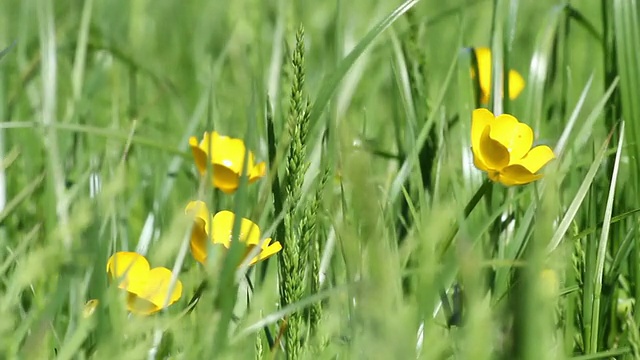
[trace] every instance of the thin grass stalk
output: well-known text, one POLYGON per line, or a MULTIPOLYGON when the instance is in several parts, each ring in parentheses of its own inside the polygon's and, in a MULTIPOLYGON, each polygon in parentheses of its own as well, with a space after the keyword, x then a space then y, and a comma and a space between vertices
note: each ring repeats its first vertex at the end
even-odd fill
MULTIPOLYGON (((316 192, 310 206, 305 209, 305 218, 313 219, 313 223, 308 224, 308 228, 302 230, 310 233, 309 265, 309 294, 317 294, 320 290, 320 265, 321 249, 319 225, 320 221, 319 217, 322 200, 321 199, 330 175, 330 171, 327 166, 316 189, 316 192)), ((319 301, 311 306, 309 316, 309 329, 312 336, 317 335, 317 331, 322 317, 322 305, 319 301)))
MULTIPOLYGON (((301 236, 299 224, 308 221, 298 213, 298 206, 302 198, 302 188, 305 174, 308 168, 306 160, 306 142, 309 126, 309 102, 305 99, 304 86, 305 77, 304 62, 304 29, 301 25, 296 35, 296 43, 292 58, 293 75, 287 123, 290 138, 288 152, 285 160, 284 193, 274 195, 283 197, 286 209, 283 225, 279 231, 284 233, 282 254, 278 257, 280 281, 279 287, 281 308, 302 300, 304 293, 305 259, 307 259, 308 244, 302 242, 310 240, 301 236)), ((302 351, 303 321, 302 313, 297 311, 290 314, 287 320, 287 328, 284 334, 285 351, 287 359, 298 359, 302 351)))
POLYGON ((594 297, 592 311, 592 323, 589 349, 593 352, 597 352, 599 345, 599 334, 600 328, 599 324, 601 316, 601 299, 603 286, 605 259, 608 247, 610 223, 613 209, 613 204, 615 196, 619 167, 624 139, 624 133, 625 123, 623 122, 620 128, 620 136, 610 184, 609 194, 606 205, 604 223, 598 245, 595 274, 594 279, 594 297))

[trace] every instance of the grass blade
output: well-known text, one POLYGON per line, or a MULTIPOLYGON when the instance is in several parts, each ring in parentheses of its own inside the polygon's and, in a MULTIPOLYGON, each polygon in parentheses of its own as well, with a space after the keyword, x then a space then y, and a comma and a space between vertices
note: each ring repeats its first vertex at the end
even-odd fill
POLYGON ((322 112, 330 100, 342 79, 357 60, 379 35, 395 22, 399 18, 418 3, 421 0, 408 0, 397 8, 383 19, 367 33, 367 34, 354 48, 338 65, 334 71, 324 79, 311 110, 309 121, 312 127, 314 127, 322 112))
POLYGON ((622 146, 624 142, 624 132, 625 124, 623 120, 620 129, 620 135, 612 174, 610 187, 605 210, 604 222, 598 247, 596 266, 594 294, 594 300, 592 310, 590 341, 587 342, 587 353, 593 353, 598 350, 599 338, 600 305, 603 281, 604 269, 607 248, 609 237, 610 224, 612 215, 620 162, 622 151, 622 146))
POLYGON ((609 136, 603 144, 597 154, 582 183, 567 210, 562 220, 556 229, 547 248, 547 252, 552 252, 557 248, 564 237, 568 229, 581 206, 584 199, 594 180, 596 174, 605 156, 609 142, 613 133, 610 133, 609 136))

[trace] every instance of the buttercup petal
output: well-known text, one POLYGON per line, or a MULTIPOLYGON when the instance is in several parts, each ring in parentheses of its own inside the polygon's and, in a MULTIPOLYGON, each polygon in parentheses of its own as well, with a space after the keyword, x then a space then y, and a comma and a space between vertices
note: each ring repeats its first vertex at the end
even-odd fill
MULTIPOLYGON (((485 47, 479 47, 474 49, 478 65, 478 69, 480 73, 478 79, 481 91, 480 98, 481 103, 485 104, 489 102, 490 98, 491 90, 492 62, 492 58, 490 49, 485 47)), ((512 100, 517 98, 523 90, 525 86, 525 81, 521 74, 514 70, 509 70, 509 96, 512 100)))
POLYGON ((112 279, 120 281, 119 282, 118 288, 129 290, 133 289, 134 290, 139 289, 141 285, 140 279, 145 277, 148 272, 149 272, 150 266, 145 257, 135 252, 117 252, 109 258, 107 265, 107 272, 112 279))
POLYGON ((270 244, 271 238, 266 238, 263 244, 261 252, 257 255, 253 257, 249 264, 252 265, 260 261, 262 261, 274 255, 279 252, 282 248, 281 244, 277 241, 270 244))
POLYGON ((484 163, 482 159, 479 151, 473 151, 473 154, 474 166, 478 169, 482 171, 490 171, 484 163))
POLYGON ((221 136, 213 143, 216 145, 214 153, 212 155, 212 163, 218 165, 223 166, 238 175, 241 175, 246 149, 243 140, 231 138, 226 136, 221 136))
POLYGON ((540 145, 530 150, 522 159, 518 160, 515 164, 520 165, 525 168, 531 173, 535 173, 541 169, 541 168, 556 157, 552 150, 548 146, 544 145, 540 145))
POLYGON ((524 167, 518 164, 514 165, 510 165, 504 168, 501 174, 499 181, 505 185, 509 186, 516 185, 521 185, 529 183, 539 179, 543 176, 539 174, 534 174, 524 167))
POLYGON ((161 310, 161 307, 157 306, 151 302, 130 292, 127 295, 126 303, 127 309, 130 312, 137 315, 148 315, 152 314, 161 310))
POLYGON ((490 170, 500 171, 503 168, 509 164, 509 152, 502 144, 490 137, 491 126, 487 126, 482 133, 479 146, 477 152, 484 163, 490 170))
POLYGON ((197 200, 199 201, 190 201, 185 208, 185 213, 194 216, 195 221, 198 221, 207 232, 208 232, 211 216, 207 206, 205 202, 197 200))
POLYGON ((203 142, 199 144, 197 138, 193 137, 190 137, 189 142, 192 152, 194 158, 194 162, 198 171, 202 174, 206 173, 207 169, 207 159, 208 157, 207 152, 203 149, 209 149, 209 134, 205 133, 203 142))
POLYGON ((249 182, 254 182, 265 174, 264 164, 254 165, 255 161, 253 153, 247 150, 243 140, 226 136, 222 136, 214 131, 210 133, 206 131, 200 144, 194 136, 189 139, 196 166, 201 174, 205 174, 207 170, 207 166, 209 162, 213 165, 212 170, 212 184, 226 193, 233 193, 238 188, 245 158, 245 152, 247 157, 247 164, 245 172, 249 177, 249 182))
POLYGON ((520 95, 523 90, 525 86, 525 81, 521 74, 514 70, 509 70, 509 96, 511 100, 515 99, 520 95))
MULTIPOLYGON (((130 312, 140 314, 150 314, 160 310, 163 306, 166 298, 171 277, 171 271, 162 267, 151 269, 148 262, 144 256, 133 252, 117 252, 110 257, 107 264, 107 272, 113 278, 123 278, 118 287, 127 291, 127 308, 130 312)), ((179 299, 182 293, 182 283, 178 280, 172 293, 168 305, 170 305, 179 299)), ((89 301, 85 307, 85 313, 91 310, 89 301)))
POLYGON ((257 164, 251 169, 250 175, 249 182, 253 182, 262 177, 265 176, 266 172, 266 164, 265 162, 261 162, 257 164))
POLYGON ((190 246, 192 254, 195 260, 203 264, 206 262, 207 252, 207 246, 209 237, 208 234, 211 224, 211 216, 205 202, 200 201, 190 201, 186 207, 185 212, 194 216, 194 224, 191 235, 190 246))
POLYGON ((488 109, 480 108, 473 111, 472 116, 472 125, 471 134, 472 150, 474 157, 474 165, 479 169, 485 171, 489 171, 480 152, 480 141, 484 131, 494 119, 494 116, 488 109))
POLYGON ((191 239, 190 244, 190 249, 195 260, 205 265, 207 257, 207 235, 194 228, 191 239))
MULTIPOLYGON (((223 210, 214 215, 213 222, 213 230, 212 239, 215 244, 221 244, 228 248, 230 247, 234 224, 235 214, 227 210, 223 210)), ((249 245, 255 245, 259 243, 260 237, 260 230, 258 226, 248 219, 242 218, 240 226, 239 240, 249 245)))
POLYGON ((232 169, 226 167, 226 166, 218 164, 213 164, 213 185, 218 188, 225 193, 232 193, 238 188, 240 181, 239 173, 237 173, 232 169))
POLYGON ((520 159, 530 150, 533 143, 533 131, 528 125, 519 122, 513 115, 504 114, 495 118, 495 119, 491 124, 491 130, 490 134, 491 138, 499 142, 509 151, 510 163, 512 163, 520 159))
POLYGON ((488 174, 489 179, 494 182, 500 182, 501 180, 500 173, 496 171, 489 171, 488 174))
POLYGON ((280 251, 282 250, 282 246, 280 242, 276 241, 275 241, 271 243, 271 238, 269 238, 265 240, 262 251, 259 255, 260 256, 260 260, 263 260, 274 255, 280 251))
POLYGON ((478 79, 479 84, 481 92, 480 97, 480 101, 484 104, 488 103, 490 95, 491 89, 491 83, 492 65, 491 52, 489 48, 483 47, 479 47, 474 49, 478 67, 479 74, 478 79))
MULTIPOLYGON (((138 291, 134 292, 129 291, 127 298, 127 307, 129 311, 136 314, 147 315, 154 313, 162 309, 167 298, 171 276, 171 271, 163 267, 159 267, 151 270, 147 275, 145 279, 145 286, 138 291)), ((182 283, 177 280, 168 302, 167 307, 176 302, 182 295, 182 283)))
POLYGON ((206 262, 207 254, 207 247, 209 238, 203 227, 196 224, 192 230, 190 244, 190 249, 195 260, 199 262, 204 264, 206 262))
MULTIPOLYGON (((162 267, 158 267, 150 270, 147 276, 146 286, 138 292, 132 292, 139 297, 153 303, 157 308, 162 308, 167 298, 172 275, 172 273, 169 269, 162 267)), ((167 306, 176 302, 182 296, 182 284, 178 279, 168 301, 167 306)))
MULTIPOLYGON (((230 211, 224 210, 215 214, 212 219, 212 233, 208 236, 202 227, 204 222, 194 225, 191 242, 191 249, 195 259, 204 264, 207 256, 207 246, 209 239, 215 244, 221 245, 228 249, 231 247, 232 235, 235 217, 235 214, 230 211)), ((250 265, 267 258, 273 255, 282 249, 281 243, 277 242, 269 244, 271 237, 260 243, 260 230, 258 225, 243 217, 240 221, 239 241, 246 247, 246 255, 257 245, 261 244, 262 249, 258 255, 251 259, 250 265)), ((191 201, 187 207, 187 211, 195 212, 198 209, 203 209, 206 205, 191 201)))
POLYGON ((231 238, 231 234, 233 230, 233 227, 235 215, 231 212, 226 210, 224 210, 215 214, 213 218, 213 233, 211 234, 211 238, 214 244, 221 244, 227 248, 230 248, 231 238))

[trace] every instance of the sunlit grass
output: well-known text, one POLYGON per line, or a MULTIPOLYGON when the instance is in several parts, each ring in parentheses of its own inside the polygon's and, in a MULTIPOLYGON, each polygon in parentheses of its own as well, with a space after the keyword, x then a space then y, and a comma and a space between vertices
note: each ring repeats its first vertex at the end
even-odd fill
POLYGON ((0 173, 0 358, 135 359, 283 358, 426 359, 559 359, 640 358, 640 316, 634 306, 640 290, 640 256, 637 250, 639 148, 640 28, 636 1, 432 1, 380 2, 194 1, 188 2, 112 1, 50 2, 0 1, 0 173), (523 124, 500 130, 472 129, 473 110, 483 107, 498 115, 508 112, 532 130, 533 144, 510 144, 509 134, 529 135, 523 124), (517 152, 522 166, 527 149, 548 145, 556 157, 541 168, 542 178, 514 170, 508 150, 517 152), (119 251, 137 252, 163 271, 161 276, 146 268, 109 276, 106 260, 119 251), (200 136, 211 131, 236 139, 208 145, 200 136), (201 200, 209 210, 194 217, 186 204, 201 200), (512 70, 523 77, 502 76, 512 70))

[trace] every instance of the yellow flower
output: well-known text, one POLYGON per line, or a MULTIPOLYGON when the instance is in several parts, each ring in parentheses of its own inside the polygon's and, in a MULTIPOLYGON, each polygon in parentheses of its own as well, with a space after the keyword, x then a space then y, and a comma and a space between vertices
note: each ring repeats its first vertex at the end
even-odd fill
MULTIPOLYGON (((222 136, 215 132, 205 132, 200 143, 196 137, 191 137, 189 141, 197 168, 203 176, 207 170, 207 161, 210 161, 213 166, 213 176, 212 181, 214 186, 226 193, 232 193, 237 190, 239 183, 245 157, 246 148, 244 142, 240 139, 222 136)), ((247 156, 248 160, 245 173, 249 179, 249 184, 264 176, 266 171, 266 167, 265 162, 255 163, 254 155, 250 150, 247 156)))
MULTIPOLYGON (((107 264, 107 272, 112 280, 118 281, 118 288, 128 291, 127 304, 127 309, 133 313, 147 315, 158 311, 162 309, 168 294, 172 273, 169 269, 162 267, 158 267, 151 269, 149 264, 145 257, 135 252, 117 252, 110 257, 107 264)), ((178 280, 175 285, 167 306, 176 302, 182 296, 182 283, 178 280)))
MULTIPOLYGON (((481 103, 485 104, 489 102, 491 92, 492 66, 491 52, 489 48, 483 47, 474 48, 478 67, 479 74, 479 82, 481 94, 480 99, 481 103)), ((509 70, 509 96, 512 100, 518 97, 524 88, 525 82, 522 76, 516 70, 509 70)))
MULTIPOLYGON (((217 213, 213 216, 208 210, 205 203, 201 201, 191 201, 186 208, 186 212, 195 216, 194 225, 192 232, 191 243, 191 250, 194 257, 200 263, 205 264, 207 256, 207 245, 209 240, 214 244, 222 245, 227 249, 231 248, 231 243, 235 214, 229 211, 224 210, 217 213)), ((245 255, 248 255, 254 247, 261 244, 260 237, 261 233, 259 228, 255 223, 245 218, 241 218, 240 231, 238 238, 246 247, 245 255)), ((267 238, 262 243, 260 253, 253 257, 249 263, 251 265, 268 258, 274 255, 282 249, 281 244, 277 241, 271 242, 271 238, 267 238)))
POLYGON ((542 174, 536 174, 541 168, 556 157, 548 146, 542 145, 531 148, 533 143, 533 131, 528 125, 521 123, 513 116, 506 114, 495 117, 488 109, 477 109, 473 111, 471 138, 475 166, 479 169, 488 173, 490 179, 508 186, 524 184, 534 181, 542 177, 542 174))

